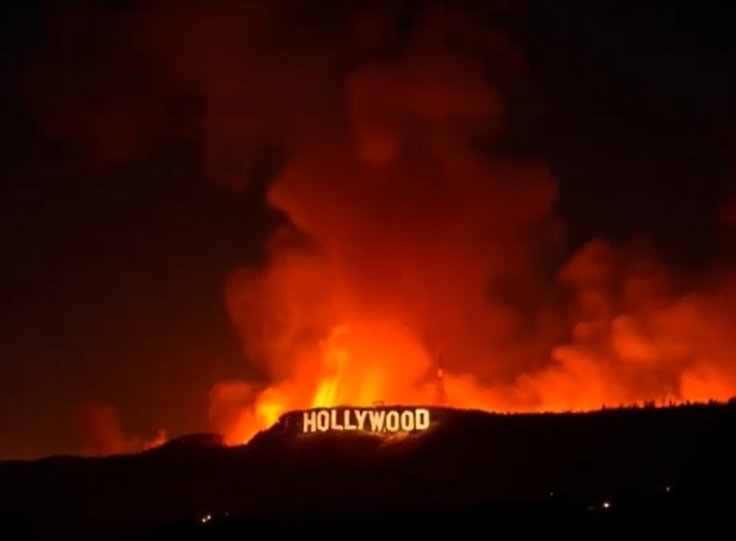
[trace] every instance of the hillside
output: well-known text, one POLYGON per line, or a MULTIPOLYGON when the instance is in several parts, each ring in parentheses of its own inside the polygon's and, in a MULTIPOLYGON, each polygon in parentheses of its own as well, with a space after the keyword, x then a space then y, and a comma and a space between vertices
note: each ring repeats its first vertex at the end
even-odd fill
POLYGON ((215 435, 189 436, 141 454, 101 458, 53 457, 37 461, 0 463, 0 515, 4 528, 40 539, 97 539, 167 527, 192 528, 187 534, 214 532, 225 524, 233 528, 300 524, 315 527, 349 518, 368 527, 398 520, 413 522, 415 528, 456 528, 480 521, 491 528, 540 528, 550 520, 579 524, 582 517, 620 514, 626 507, 639 514, 645 501, 649 517, 656 506, 665 506, 667 517, 678 517, 672 506, 684 506, 691 512, 711 512, 736 502, 731 487, 736 486, 736 404, 642 409, 618 409, 585 414, 506 415, 433 408, 433 424, 428 431, 403 437, 384 437, 356 432, 301 433, 294 429, 302 412, 286 414, 277 425, 240 447, 223 447, 215 435))

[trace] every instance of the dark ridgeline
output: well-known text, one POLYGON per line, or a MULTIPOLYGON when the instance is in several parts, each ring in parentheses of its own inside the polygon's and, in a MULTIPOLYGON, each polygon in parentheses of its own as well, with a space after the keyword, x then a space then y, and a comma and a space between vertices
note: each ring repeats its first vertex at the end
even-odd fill
POLYGON ((298 435, 300 411, 285 416, 280 423, 241 447, 223 447, 217 436, 193 435, 142 454, 95 459, 56 457, 30 462, 0 463, 0 515, 5 539, 245 539, 247 535, 271 534, 297 527, 302 535, 351 533, 385 535, 389 528, 411 527, 413 534, 475 532, 528 535, 537 538, 542 534, 635 532, 648 527, 661 534, 691 526, 700 530, 720 519, 727 521, 736 498, 736 403, 663 408, 627 408, 580 414, 506 415, 433 408, 431 430, 408 437, 387 439, 354 432, 298 435))

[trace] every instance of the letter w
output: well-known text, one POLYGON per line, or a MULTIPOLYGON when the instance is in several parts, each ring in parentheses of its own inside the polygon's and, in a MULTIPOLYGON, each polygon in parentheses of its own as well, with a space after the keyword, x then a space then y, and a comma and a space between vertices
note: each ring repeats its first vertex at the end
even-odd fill
POLYGON ((382 410, 380 411, 369 411, 369 418, 371 426, 371 430, 375 432, 383 431, 384 427, 384 423, 386 412, 382 410))

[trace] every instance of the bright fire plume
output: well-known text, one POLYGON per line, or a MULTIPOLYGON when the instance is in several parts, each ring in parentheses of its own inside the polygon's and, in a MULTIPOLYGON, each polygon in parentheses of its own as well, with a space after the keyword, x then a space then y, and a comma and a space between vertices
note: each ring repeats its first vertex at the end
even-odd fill
MULTIPOLYGON (((291 0, 180 2, 152 0, 95 28, 98 12, 78 20, 93 47, 80 47, 76 32, 68 32, 73 63, 86 50, 93 52, 81 74, 111 71, 108 78, 51 77, 64 91, 51 91, 42 77, 39 85, 45 131, 84 142, 101 162, 126 161, 145 154, 163 140, 194 141, 199 146, 203 177, 243 190, 254 177, 267 177, 267 203, 282 213, 286 224, 269 237, 265 265, 234 271, 226 287, 226 304, 242 341, 244 357, 262 376, 256 381, 223 381, 212 390, 211 423, 233 443, 241 443, 291 409, 338 405, 430 405, 442 394, 450 406, 517 412, 583 410, 651 401, 726 400, 736 393, 736 283, 733 265, 716 273, 684 277, 665 267, 645 248, 593 240, 560 264, 565 229, 553 211, 557 187, 545 164, 529 158, 535 140, 528 127, 537 114, 525 63, 504 32, 494 25, 495 10, 512 9, 513 2, 319 2, 296 2, 291 0), (272 146, 283 159, 268 159, 272 146), (445 392, 437 392, 439 369, 445 392)), ((103 417, 95 445, 104 449, 120 447, 121 436, 103 417)), ((736 238, 735 197, 721 209, 725 237, 736 238)))
POLYGON ((333 117, 306 120, 289 144, 286 164, 269 188, 268 202, 288 216, 290 224, 275 232, 267 248, 268 263, 264 269, 242 269, 232 275, 227 288, 228 307, 242 338, 245 355, 266 376, 263 384, 232 382, 218 385, 213 394, 213 418, 230 443, 241 443, 291 409, 348 405, 432 405, 436 399, 440 369, 447 405, 501 411, 577 411, 652 401, 658 404, 688 400, 725 399, 736 393, 736 348, 728 330, 736 317, 733 289, 725 279, 708 291, 682 293, 678 279, 645 251, 593 241, 555 272, 553 261, 563 231, 552 211, 556 186, 543 164, 503 152, 504 128, 515 120, 504 108, 510 92, 525 85, 525 70, 500 32, 480 38, 469 18, 440 11, 429 12, 398 55, 366 62, 344 75, 341 99, 346 108, 333 117), (493 65, 497 81, 487 75, 488 62, 493 65))

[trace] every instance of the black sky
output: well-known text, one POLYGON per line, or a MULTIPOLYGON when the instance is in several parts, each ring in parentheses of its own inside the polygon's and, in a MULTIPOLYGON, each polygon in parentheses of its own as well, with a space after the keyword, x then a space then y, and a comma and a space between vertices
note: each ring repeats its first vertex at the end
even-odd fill
MULTIPOLYGON (((75 406, 101 400, 118 407, 123 427, 130 434, 150 435, 160 426, 175 434, 206 430, 207 394, 214 381, 247 374, 236 335, 228 319, 221 294, 226 275, 240 264, 258 262, 264 237, 280 218, 264 206, 258 189, 236 193, 201 179, 197 148, 177 143, 161 146, 141 158, 98 176, 75 170, 62 142, 41 136, 30 113, 23 86, 25 69, 43 43, 45 16, 42 2, 26 2, 20 7, 2 7, 0 195, 0 300, 0 458, 75 451, 68 424, 75 406)), ((666 9, 581 0, 569 2, 532 2, 505 21, 528 56, 536 88, 545 104, 533 150, 547 158, 560 187, 558 208, 569 228, 568 253, 595 235, 622 242, 639 233, 649 234, 666 259, 685 270, 705 264, 717 253, 719 199, 727 178, 729 149, 734 123, 735 44, 729 13, 701 3, 666 9)))

